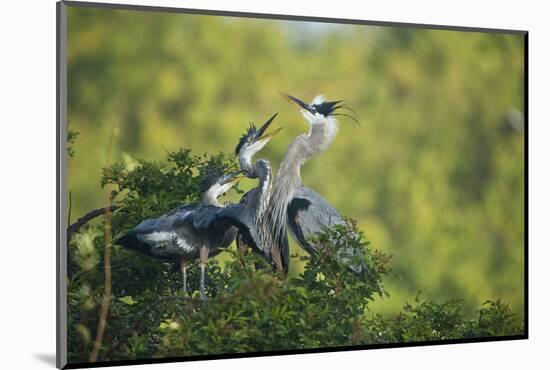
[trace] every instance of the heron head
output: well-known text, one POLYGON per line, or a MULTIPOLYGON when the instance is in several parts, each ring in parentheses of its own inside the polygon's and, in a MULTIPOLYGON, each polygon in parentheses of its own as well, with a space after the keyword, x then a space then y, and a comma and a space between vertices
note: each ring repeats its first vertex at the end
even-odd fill
POLYGON ((217 169, 206 173, 200 185, 201 192, 215 199, 224 194, 235 185, 236 185, 243 176, 242 171, 237 171, 224 174, 221 170, 217 169))
POLYGON ((276 113, 266 122, 259 128, 258 128, 252 123, 247 131, 240 139, 238 144, 235 149, 235 155, 238 156, 240 161, 243 162, 250 163, 252 157, 264 147, 282 128, 279 128, 267 133, 267 129, 276 117, 278 113, 276 113))
POLYGON ((336 123, 336 121, 329 119, 338 116, 345 116, 351 119, 358 124, 357 118, 350 114, 343 113, 337 110, 345 109, 349 110, 352 114, 356 114, 352 109, 347 106, 344 100, 332 101, 325 101, 324 97, 321 95, 316 96, 310 104, 306 103, 299 99, 284 93, 280 93, 283 98, 298 105, 302 114, 306 119, 310 125, 318 123, 327 122, 336 123))

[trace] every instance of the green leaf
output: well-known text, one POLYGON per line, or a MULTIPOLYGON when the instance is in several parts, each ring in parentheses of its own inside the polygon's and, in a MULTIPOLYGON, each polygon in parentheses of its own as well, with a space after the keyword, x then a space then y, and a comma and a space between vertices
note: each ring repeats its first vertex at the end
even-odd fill
POLYGON ((126 296, 119 298, 119 300, 128 305, 133 305, 137 303, 133 298, 132 296, 126 296))

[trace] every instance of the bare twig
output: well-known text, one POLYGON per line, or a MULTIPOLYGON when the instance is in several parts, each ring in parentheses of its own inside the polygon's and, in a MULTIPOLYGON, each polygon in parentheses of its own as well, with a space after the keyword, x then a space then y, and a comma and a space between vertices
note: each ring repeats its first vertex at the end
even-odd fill
POLYGON ((71 220, 72 202, 72 193, 70 190, 68 193, 69 208, 68 206, 68 225, 71 225, 71 220))
MULTIPOLYGON (((108 312, 111 296, 111 290, 112 286, 111 277, 111 245, 112 241, 111 222, 111 213, 110 194, 106 188, 104 191, 104 210, 105 214, 104 221, 104 257, 105 269, 104 274, 105 278, 103 299, 100 313, 99 322, 93 349, 89 357, 89 362, 96 362, 102 343, 106 325, 108 312)), ((107 150, 106 168, 109 166, 110 159, 114 138, 116 132, 116 128, 113 124, 107 150)))
POLYGON ((113 212, 121 207, 117 205, 109 205, 108 207, 104 207, 92 210, 83 216, 79 218, 76 222, 70 225, 67 229, 67 243, 71 240, 73 235, 85 224, 91 220, 95 218, 108 212, 113 212))

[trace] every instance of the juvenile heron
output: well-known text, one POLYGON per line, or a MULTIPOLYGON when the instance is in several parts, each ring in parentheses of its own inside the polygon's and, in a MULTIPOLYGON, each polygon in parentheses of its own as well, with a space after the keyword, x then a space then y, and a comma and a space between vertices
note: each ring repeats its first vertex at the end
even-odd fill
POLYGON ((237 229, 223 220, 215 220, 217 213, 224 208, 216 199, 237 183, 242 175, 238 172, 224 174, 220 171, 210 171, 199 186, 203 195, 201 203, 192 203, 181 206, 157 218, 145 220, 117 241, 117 243, 129 249, 134 250, 155 258, 179 261, 183 279, 183 289, 187 293, 187 278, 186 271, 188 262, 199 258, 201 271, 200 280, 200 296, 202 300, 206 300, 205 287, 205 265, 208 257, 216 255, 224 248, 228 247, 235 238, 237 233, 237 229))
POLYGON ((262 235, 268 231, 263 217, 268 207, 272 184, 272 171, 268 160, 260 159, 252 163, 253 156, 261 150, 282 128, 277 129, 269 133, 264 133, 278 114, 274 114, 271 118, 258 129, 252 124, 245 134, 241 137, 234 153, 238 158, 241 170, 248 178, 259 179, 258 186, 245 193, 238 204, 232 204, 218 214, 222 219, 238 227, 239 233, 236 240, 239 247, 242 251, 246 244, 269 261, 271 261, 270 250, 268 245, 263 244, 266 238, 262 235))
MULTIPOLYGON (((345 224, 343 217, 315 191, 303 186, 300 173, 301 166, 314 155, 327 149, 337 135, 338 123, 335 116, 340 115, 347 116, 357 122, 354 117, 343 113, 334 113, 340 108, 347 108, 342 101, 325 101, 322 96, 316 96, 311 104, 307 104, 296 98, 285 94, 284 97, 300 106, 301 113, 309 124, 309 133, 298 135, 287 148, 274 183, 267 217, 273 239, 271 245, 271 252, 275 261, 280 261, 279 268, 287 271, 289 262, 288 242, 286 234, 287 225, 295 241, 310 254, 315 255, 320 251, 308 241, 311 237, 327 228, 339 224, 345 224)), ((365 270, 364 263, 352 264, 351 261, 355 254, 352 250, 340 250, 338 256, 355 274, 362 275, 365 270)))

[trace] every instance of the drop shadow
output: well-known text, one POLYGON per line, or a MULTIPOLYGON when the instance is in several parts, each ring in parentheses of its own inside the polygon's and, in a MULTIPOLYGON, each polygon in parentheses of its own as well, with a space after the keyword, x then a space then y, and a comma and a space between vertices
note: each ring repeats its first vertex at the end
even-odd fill
POLYGON ((43 354, 34 354, 34 357, 39 360, 48 365, 53 366, 51 367, 56 367, 56 355, 51 353, 45 354, 41 353, 43 354))

